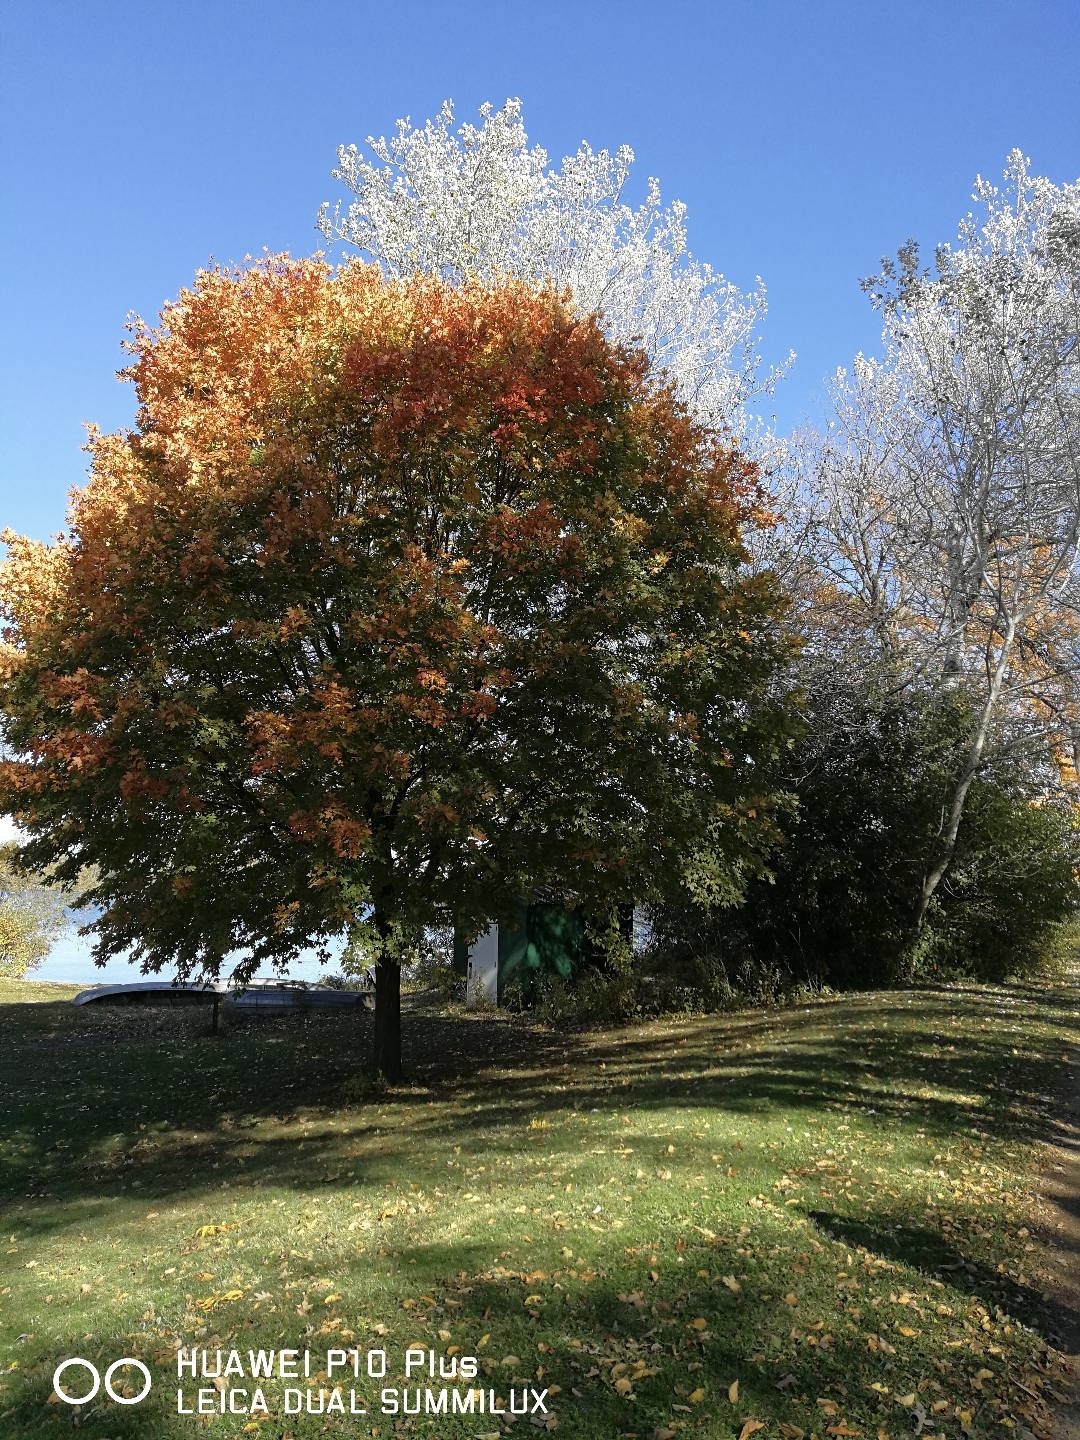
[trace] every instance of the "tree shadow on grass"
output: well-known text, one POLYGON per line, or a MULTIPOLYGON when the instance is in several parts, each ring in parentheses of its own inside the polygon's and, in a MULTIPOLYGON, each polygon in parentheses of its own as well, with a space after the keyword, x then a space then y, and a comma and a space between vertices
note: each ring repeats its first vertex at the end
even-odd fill
MULTIPOLYGON (((399 1434, 394 1418, 377 1413, 380 1388, 431 1383, 404 1376, 404 1347, 416 1343, 444 1357, 451 1333, 459 1354, 480 1358, 479 1384, 506 1399, 508 1389, 546 1391, 545 1405, 568 1440, 603 1440, 675 1426, 680 1435, 731 1440, 749 1417, 809 1433, 908 1432, 911 1412, 896 1397, 917 1387, 927 1410, 941 1396, 976 1409, 990 1400, 1000 1404, 972 1434, 998 1433, 1000 1415, 1011 1414, 1037 1423, 1042 1413, 1007 1364, 997 1364, 987 1389, 974 1376, 980 1357, 968 1348, 962 1316, 939 1324, 936 1336, 965 1342, 936 1373, 926 1351, 867 1350, 867 1331, 881 1329, 912 1312, 884 1307, 865 1317, 840 1288, 821 1330, 813 1318, 847 1271, 846 1247, 864 1244, 838 1217, 817 1213, 824 1253, 818 1279, 823 1290, 794 1311, 781 1291, 793 1282, 785 1262, 756 1264, 737 1248, 738 1237, 663 1236, 658 1272, 648 1249, 627 1251, 618 1233, 569 1235, 571 1255, 536 1271, 505 1255, 496 1236, 481 1243, 421 1244, 353 1265, 364 1282, 374 1262, 394 1301, 384 1315, 371 1313, 353 1342, 311 1320, 298 1322, 289 1303, 274 1314, 243 1314, 238 1306, 213 1318, 209 1335, 185 1338, 185 1345, 267 1350, 284 1344, 315 1352, 350 1343, 387 1351, 386 1379, 357 1385, 372 1412, 360 1432, 352 1419, 276 1418, 258 1427, 263 1438, 399 1434), (722 1279, 730 1267, 744 1272, 744 1288, 735 1294, 722 1279), (575 1257, 579 1246, 588 1252, 587 1268, 575 1257)), ((97 1334, 86 1355, 105 1364, 123 1353, 142 1356, 155 1371, 153 1403, 130 1410, 100 1402, 78 1432, 92 1440, 178 1440, 191 1434, 192 1421, 175 1414, 175 1369, 156 1356, 154 1341, 115 1331, 97 1334)), ((5 1418, 11 1434, 51 1440, 71 1433, 71 1415, 47 1404, 53 1366, 62 1355, 45 1353, 42 1336, 14 1384, 5 1418)), ((454 1440, 498 1430, 487 1418, 447 1416, 408 1427, 409 1433, 454 1440)), ((957 1305, 955 1272, 949 1272, 947 1297, 957 1305)), ((784 1237, 798 1246, 801 1221, 784 1237)), ((352 1278, 347 1268, 338 1279, 347 1292, 352 1278)))
MULTIPOLYGON (((158 1201, 264 1183, 313 1197, 321 1187, 371 1189, 407 1176, 431 1190, 447 1182, 446 1154, 482 1148, 524 1165, 542 1146, 580 1144, 557 1131, 577 1111, 707 1110, 769 1119, 818 1110, 881 1126, 901 1118, 932 1136, 1003 1131, 1026 1138, 1047 1132, 1059 1053, 1053 1045, 1032 1056, 1006 1017, 1036 1002, 1018 992, 851 996, 787 1012, 750 1012, 605 1032, 553 1033, 500 1016, 410 1015, 404 1036, 413 1085, 385 1094, 355 1082, 369 1020, 313 1017, 254 1023, 220 1038, 133 1018, 98 1024, 65 1007, 43 1007, 26 1033, 24 1005, 0 1008, 9 1045, 0 1059, 7 1104, 5 1197, 21 1231, 41 1235, 98 1221, 115 1226, 116 1200, 158 1201)), ((491 1350, 543 1366, 564 1389, 562 1434, 608 1437, 628 1428, 643 1431, 683 1403, 717 1435, 737 1434, 741 1414, 756 1413, 823 1430, 815 1398, 865 1365, 865 1336, 839 1332, 828 1352, 792 1349, 785 1339, 793 1319, 774 1285, 736 1300, 719 1279, 723 1267, 745 1263, 688 1250, 680 1277, 649 1278, 644 1255, 630 1267, 614 1235, 588 1260, 598 1273, 589 1283, 550 1270, 544 1280, 497 1273, 498 1243, 421 1246, 382 1258, 389 1295, 417 1300, 410 1317, 435 1347, 439 1330, 465 1324, 470 1344, 488 1332, 491 1350), (614 1388, 613 1366, 649 1359, 655 1346, 685 1362, 687 1395, 660 1394, 648 1375, 635 1382, 640 1403, 632 1404, 614 1388), (688 1403, 693 1377, 708 1384, 707 1411, 688 1403), (740 1375, 745 1411, 731 1409, 724 1386, 740 1375)), ((810 1219, 846 1245, 915 1269, 1003 1314, 1038 1324, 1031 1287, 967 1262, 951 1240, 904 1216, 854 1220, 819 1210, 810 1219)), ((50 1408, 41 1356, 13 1435, 68 1434, 71 1416, 50 1408)), ((190 1419, 110 1410, 87 1436, 190 1435, 190 1419)), ((245 1346, 280 1344, 281 1322, 237 1315, 245 1346)), ((99 1334, 95 1342, 106 1361, 129 1351, 130 1336, 99 1334)), ((709 1143, 680 1145, 680 1160, 705 1171, 709 1143)), ((663 1164, 661 1137, 653 1156, 647 1132, 637 1143, 641 1164, 663 1164)), ((1066 1007, 1056 1000, 1045 1012, 1067 1036, 1066 1007)), ((910 1379, 898 1358, 885 1378, 893 1390, 910 1379)), ((1040 1333, 1053 1334, 1061 1317, 1051 1316, 1040 1333)))
POLYGON ((931 1227, 896 1218, 864 1220, 827 1211, 810 1210, 807 1217, 827 1236, 862 1251, 912 1267, 960 1292, 978 1298, 988 1310, 1004 1312, 1042 1335, 1048 1343, 1062 1350, 1080 1329, 1080 1313, 1048 1296, 1029 1281, 972 1261, 950 1239, 931 1227))
MULTIPOLYGON (((100 1203, 140 1195, 149 1201, 235 1184, 308 1188, 319 1185, 371 1185, 386 1178, 407 1152, 419 1166, 441 1144, 482 1145, 514 1153, 522 1148, 532 1120, 556 1122, 575 1111, 633 1109, 636 1114, 677 1107, 751 1117, 826 1111, 867 1124, 900 1120, 933 1136, 998 1134, 1025 1140, 1053 1135, 1053 1099, 1062 1063, 1055 1046, 1033 1055, 1020 1041, 1020 1023, 1035 1000, 1023 990, 961 990, 839 997, 791 1011, 760 1010, 630 1027, 618 1031, 555 1032, 506 1016, 412 1013, 405 1026, 406 1064, 413 1083, 389 1093, 370 1088, 359 1077, 370 1034, 370 1018, 306 1015, 242 1023, 221 1037, 206 1034, 206 1017, 195 1011, 115 1012, 99 1016, 56 1003, 0 1006, 0 1025, 10 1042, 0 1057, 0 1082, 7 1098, 0 1202, 20 1207, 20 1223, 48 1227, 49 1201, 100 1203)), ((1044 1014, 1077 1022, 1073 991, 1048 997, 1044 1014)), ((1060 1018, 1062 1044, 1071 1031, 1060 1018)))

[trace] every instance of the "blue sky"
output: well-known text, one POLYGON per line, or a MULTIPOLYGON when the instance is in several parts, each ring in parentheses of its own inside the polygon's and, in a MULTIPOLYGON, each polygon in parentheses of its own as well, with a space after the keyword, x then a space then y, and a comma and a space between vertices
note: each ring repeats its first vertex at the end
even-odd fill
POLYGON ((62 526, 67 490, 84 478, 83 421, 114 429, 132 419, 132 390, 115 382, 126 313, 151 316, 208 260, 233 261, 266 248, 310 254, 320 243, 313 221, 320 202, 341 193, 329 177, 338 145, 389 131, 400 114, 422 121, 448 96, 469 119, 482 100, 521 96, 530 137, 559 159, 585 138, 595 147, 633 146, 639 187, 656 174, 666 197, 687 202, 692 249, 745 288, 761 273, 770 291, 765 352, 800 358, 772 405, 782 429, 819 405, 822 378, 877 339, 877 322, 857 283, 911 234, 929 246, 954 234, 977 172, 996 176, 1013 145, 1031 155, 1035 171, 1061 182, 1080 176, 1080 5, 1074 0, 914 0, 898 5, 872 0, 721 0, 656 4, 609 0, 449 4, 247 0, 7 0, 0 11, 0 116, 4 133, 3 314, 0 523, 44 538, 62 526))

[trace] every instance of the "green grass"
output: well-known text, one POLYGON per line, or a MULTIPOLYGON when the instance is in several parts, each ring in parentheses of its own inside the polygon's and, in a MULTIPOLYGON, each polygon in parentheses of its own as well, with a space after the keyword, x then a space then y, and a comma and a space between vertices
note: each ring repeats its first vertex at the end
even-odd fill
POLYGON ((410 1085, 390 1094, 368 1093, 356 1079, 368 1018, 283 1018, 209 1036, 203 1011, 75 1010, 65 988, 0 981, 3 1081, 0 1362, 0 1437, 118 1437, 419 1435, 445 1440, 500 1433, 490 1415, 394 1418, 377 1412, 380 1386, 402 1387, 406 1346, 478 1359, 483 1389, 546 1388, 559 1433, 571 1437, 739 1437, 811 1437, 934 1435, 1051 1435, 1045 1404, 1058 1383, 1053 1316, 1027 1273, 1033 1243, 1023 1228, 1034 1154, 1079 1025, 1075 989, 983 987, 844 997, 785 1012, 752 1012, 579 1035, 532 1030, 504 1016, 405 1015, 410 1085), (366 1417, 283 1415, 283 1384, 263 1385, 271 1417, 177 1414, 176 1347, 311 1350, 313 1390, 329 1348, 387 1351, 386 1380, 345 1380, 372 1409, 366 1417), (155 1373, 151 1398, 127 1409, 100 1398, 78 1411, 50 1400, 54 1365, 75 1354, 105 1365, 125 1354, 141 1357, 155 1373))

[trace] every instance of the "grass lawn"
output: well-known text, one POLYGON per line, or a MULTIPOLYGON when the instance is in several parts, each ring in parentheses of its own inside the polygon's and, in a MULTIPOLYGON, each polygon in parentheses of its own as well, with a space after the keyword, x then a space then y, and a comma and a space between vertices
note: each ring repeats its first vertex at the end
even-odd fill
MULTIPOLYGON (((1032 1166, 1080 1021, 1074 988, 977 987, 843 997, 784 1012, 751 1012, 578 1035, 532 1030, 509 1018, 434 1011, 405 1015, 409 1085, 389 1095, 367 1094, 354 1076, 369 1019, 315 1016, 253 1021, 214 1038, 203 1011, 74 1010, 68 988, 0 981, 4 1102, 0 1298, 0 1437, 47 1437, 336 1436, 525 1437, 539 1424, 582 1440, 849 1437, 1053 1435, 1046 1405, 1060 1379, 1050 1314, 1028 1272, 1034 1248, 1025 1226, 1032 1166), (52 1396, 53 1368, 71 1355, 105 1366, 124 1355, 142 1358, 155 1378, 149 1398, 127 1408, 99 1396, 77 1411, 52 1396), (214 1352, 301 1349, 312 1355, 307 1379, 177 1378, 176 1347, 214 1352), (381 1390, 412 1406, 425 1390, 519 1398, 531 1415, 381 1413, 381 1390), (220 1404, 248 1402, 259 1383, 269 1413, 220 1414, 220 1404), (284 1414, 287 1390, 319 1406, 324 1414, 284 1414), (327 1352, 345 1353, 336 1396, 327 1379, 327 1352), (424 1373, 404 1374, 407 1346, 421 1347, 424 1373)), ((90 1377, 75 1370, 63 1384, 81 1394, 90 1377)))

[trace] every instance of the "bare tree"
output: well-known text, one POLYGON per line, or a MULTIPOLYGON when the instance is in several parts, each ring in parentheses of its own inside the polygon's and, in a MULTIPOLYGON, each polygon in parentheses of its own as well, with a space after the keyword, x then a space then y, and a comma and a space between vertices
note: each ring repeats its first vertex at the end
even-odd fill
POLYGON ((978 179, 974 196, 982 213, 962 222, 957 245, 938 248, 933 272, 922 270, 912 242, 866 286, 883 315, 884 356, 879 362, 858 357, 850 373, 837 373, 835 418, 828 434, 801 457, 813 480, 813 531, 819 570, 861 619, 880 656, 887 653, 900 685, 963 691, 971 718, 963 764, 943 805, 937 848, 924 876, 914 915, 920 929, 935 891, 950 866, 969 788, 991 755, 1041 753, 1076 759, 1080 689, 1080 340, 1080 183, 1060 187, 1029 174, 1029 162, 1017 151, 1010 156, 1002 189, 978 179))

